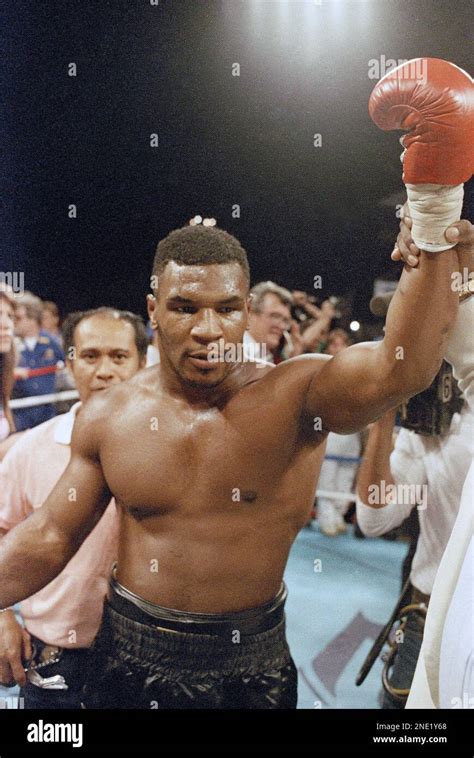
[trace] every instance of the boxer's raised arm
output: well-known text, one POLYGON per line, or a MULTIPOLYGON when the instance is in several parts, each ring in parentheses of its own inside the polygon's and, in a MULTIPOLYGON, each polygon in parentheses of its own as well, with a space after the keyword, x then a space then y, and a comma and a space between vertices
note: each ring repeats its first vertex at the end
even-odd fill
POLYGON ((450 331, 454 325, 457 316, 458 296, 451 286, 451 275, 457 266, 457 255, 453 249, 440 253, 421 253, 419 267, 411 269, 405 267, 387 314, 384 340, 376 343, 361 343, 348 348, 326 362, 308 383, 303 413, 311 418, 320 417, 323 429, 342 433, 354 432, 380 417, 383 413, 429 386, 441 365, 450 331))
POLYGON ((464 184, 473 174, 472 127, 474 116, 474 85, 471 77, 452 63, 438 59, 420 58, 402 64, 384 76, 376 85, 369 99, 369 112, 374 122, 383 130, 399 129, 408 132, 403 139, 403 180, 406 185, 415 243, 422 251, 418 268, 405 267, 388 311, 384 341, 373 345, 357 345, 344 351, 327 363, 309 384, 305 408, 312 416, 320 415, 323 428, 344 433, 357 430, 403 400, 421 391, 431 383, 441 363, 447 342, 447 337, 456 320, 458 295, 452 286, 452 275, 456 270, 457 256, 453 249, 455 242, 448 242, 444 234, 445 227, 460 217, 464 184))
POLYGON ((71 448, 71 462, 43 505, 24 521, 13 529, 0 540, 0 608, 8 607, 37 592, 61 572, 101 517, 111 498, 97 456, 94 416, 83 409, 76 420, 71 448))

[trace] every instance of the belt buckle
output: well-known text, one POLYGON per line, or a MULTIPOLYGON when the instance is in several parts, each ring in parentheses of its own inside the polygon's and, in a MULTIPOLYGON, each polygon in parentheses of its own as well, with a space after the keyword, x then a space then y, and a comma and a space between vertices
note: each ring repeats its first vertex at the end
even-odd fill
POLYGON ((46 665, 57 662, 60 653, 63 649, 57 646, 50 645, 46 645, 40 650, 38 658, 38 662, 46 665))
POLYGON ((49 677, 43 677, 38 671, 51 664, 58 663, 62 658, 63 648, 51 645, 45 645, 40 649, 33 641, 33 656, 28 667, 25 669, 27 676, 27 680, 33 685, 41 689, 54 690, 65 690, 69 689, 64 677, 60 673, 49 677))

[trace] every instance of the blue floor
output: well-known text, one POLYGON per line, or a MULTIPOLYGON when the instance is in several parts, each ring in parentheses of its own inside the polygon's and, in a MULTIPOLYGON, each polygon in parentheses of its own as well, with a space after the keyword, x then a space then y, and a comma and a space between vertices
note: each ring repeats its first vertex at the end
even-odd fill
POLYGON ((285 574, 285 581, 288 587, 287 614, 287 636, 298 671, 298 708, 379 708, 382 662, 378 660, 363 684, 356 688, 355 678, 380 628, 387 622, 400 593, 401 565, 407 550, 406 544, 378 539, 354 539, 351 526, 346 534, 331 538, 320 533, 318 527, 314 524, 300 533, 292 549, 285 574))
MULTIPOLYGON (((381 627, 386 623, 398 597, 400 589, 401 564, 406 553, 406 544, 377 539, 354 539, 351 527, 347 534, 333 538, 327 537, 319 532, 316 524, 302 530, 293 546, 285 574, 288 593, 286 609, 288 638, 299 675, 299 708, 378 708, 382 665, 379 659, 363 684, 357 688, 354 683, 357 673, 381 627)), ((9 699, 18 694, 18 688, 7 690, 0 686, 0 707, 19 707, 9 699)))

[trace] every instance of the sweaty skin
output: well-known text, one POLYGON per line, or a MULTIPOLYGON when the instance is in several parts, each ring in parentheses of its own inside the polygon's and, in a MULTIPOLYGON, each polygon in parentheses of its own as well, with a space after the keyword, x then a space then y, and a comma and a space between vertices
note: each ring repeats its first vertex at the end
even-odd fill
POLYGON ((0 540, 0 608, 36 592, 61 571, 101 516, 112 494, 122 514, 117 578, 126 587, 149 601, 185 611, 219 613, 254 607, 272 598, 279 588, 291 544, 310 514, 327 432, 352 433, 429 385, 440 366, 447 338, 457 316, 457 296, 449 285, 457 259, 455 248, 439 255, 422 253, 418 269, 405 267, 388 313, 384 341, 351 346, 336 356, 301 356, 271 368, 249 363, 210 363, 189 354, 206 353, 211 344, 221 339, 233 345, 241 342, 248 318, 247 283, 239 263, 182 266, 171 260, 160 277, 158 291, 149 302, 149 314, 158 331, 161 363, 92 398, 78 415, 72 440, 70 465, 42 508, 0 540))
POLYGON ((222 612, 252 607, 272 598, 279 588, 288 553, 295 536, 309 518, 323 452, 324 435, 299 428, 305 373, 289 378, 286 388, 277 389, 272 370, 257 368, 250 363, 239 372, 239 384, 220 407, 193 406, 166 391, 157 366, 145 371, 107 403, 107 418, 100 419, 100 459, 106 482, 115 496, 122 518, 117 578, 126 587, 160 605, 196 612, 222 612), (280 393, 279 413, 275 413, 275 394, 280 393), (158 573, 150 572, 154 561, 158 563, 158 573), (133 439, 133 452, 125 453, 130 444, 133 439), (120 425, 114 422, 115 413, 120 419, 120 425), (156 417, 158 429, 152 429, 156 417))

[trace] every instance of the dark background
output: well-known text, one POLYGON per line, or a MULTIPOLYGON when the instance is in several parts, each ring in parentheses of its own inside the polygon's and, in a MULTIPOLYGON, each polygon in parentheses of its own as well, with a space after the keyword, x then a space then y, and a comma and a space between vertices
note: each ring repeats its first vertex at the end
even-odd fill
POLYGON ((285 286, 312 291, 314 275, 322 275, 323 295, 346 294, 354 296, 354 317, 365 320, 374 277, 399 274, 389 257, 397 231, 396 203, 403 201, 398 133, 383 133, 370 121, 366 104, 376 80, 368 77, 370 59, 443 57, 470 71, 472 4, 463 0, 324 0, 320 6, 311 0, 160 0, 157 7, 144 0, 11 0, 4 3, 2 73, 6 104, 3 123, 5 154, 2 165, 4 203, 0 271, 25 271, 25 288, 57 302, 62 311, 108 304, 143 313, 154 251, 158 240, 196 214, 216 217, 218 225, 236 235, 248 251, 254 282, 270 278, 285 286), (78 218, 68 219, 68 205, 77 204, 78 218), (313 134, 322 133, 322 148, 313 147, 313 134), (77 77, 68 76, 68 63, 77 63, 77 77), (150 134, 159 134, 159 148, 150 147, 150 134), (240 78, 230 74, 234 62, 241 64, 240 78), (232 218, 232 205, 240 204, 241 218, 232 218))

